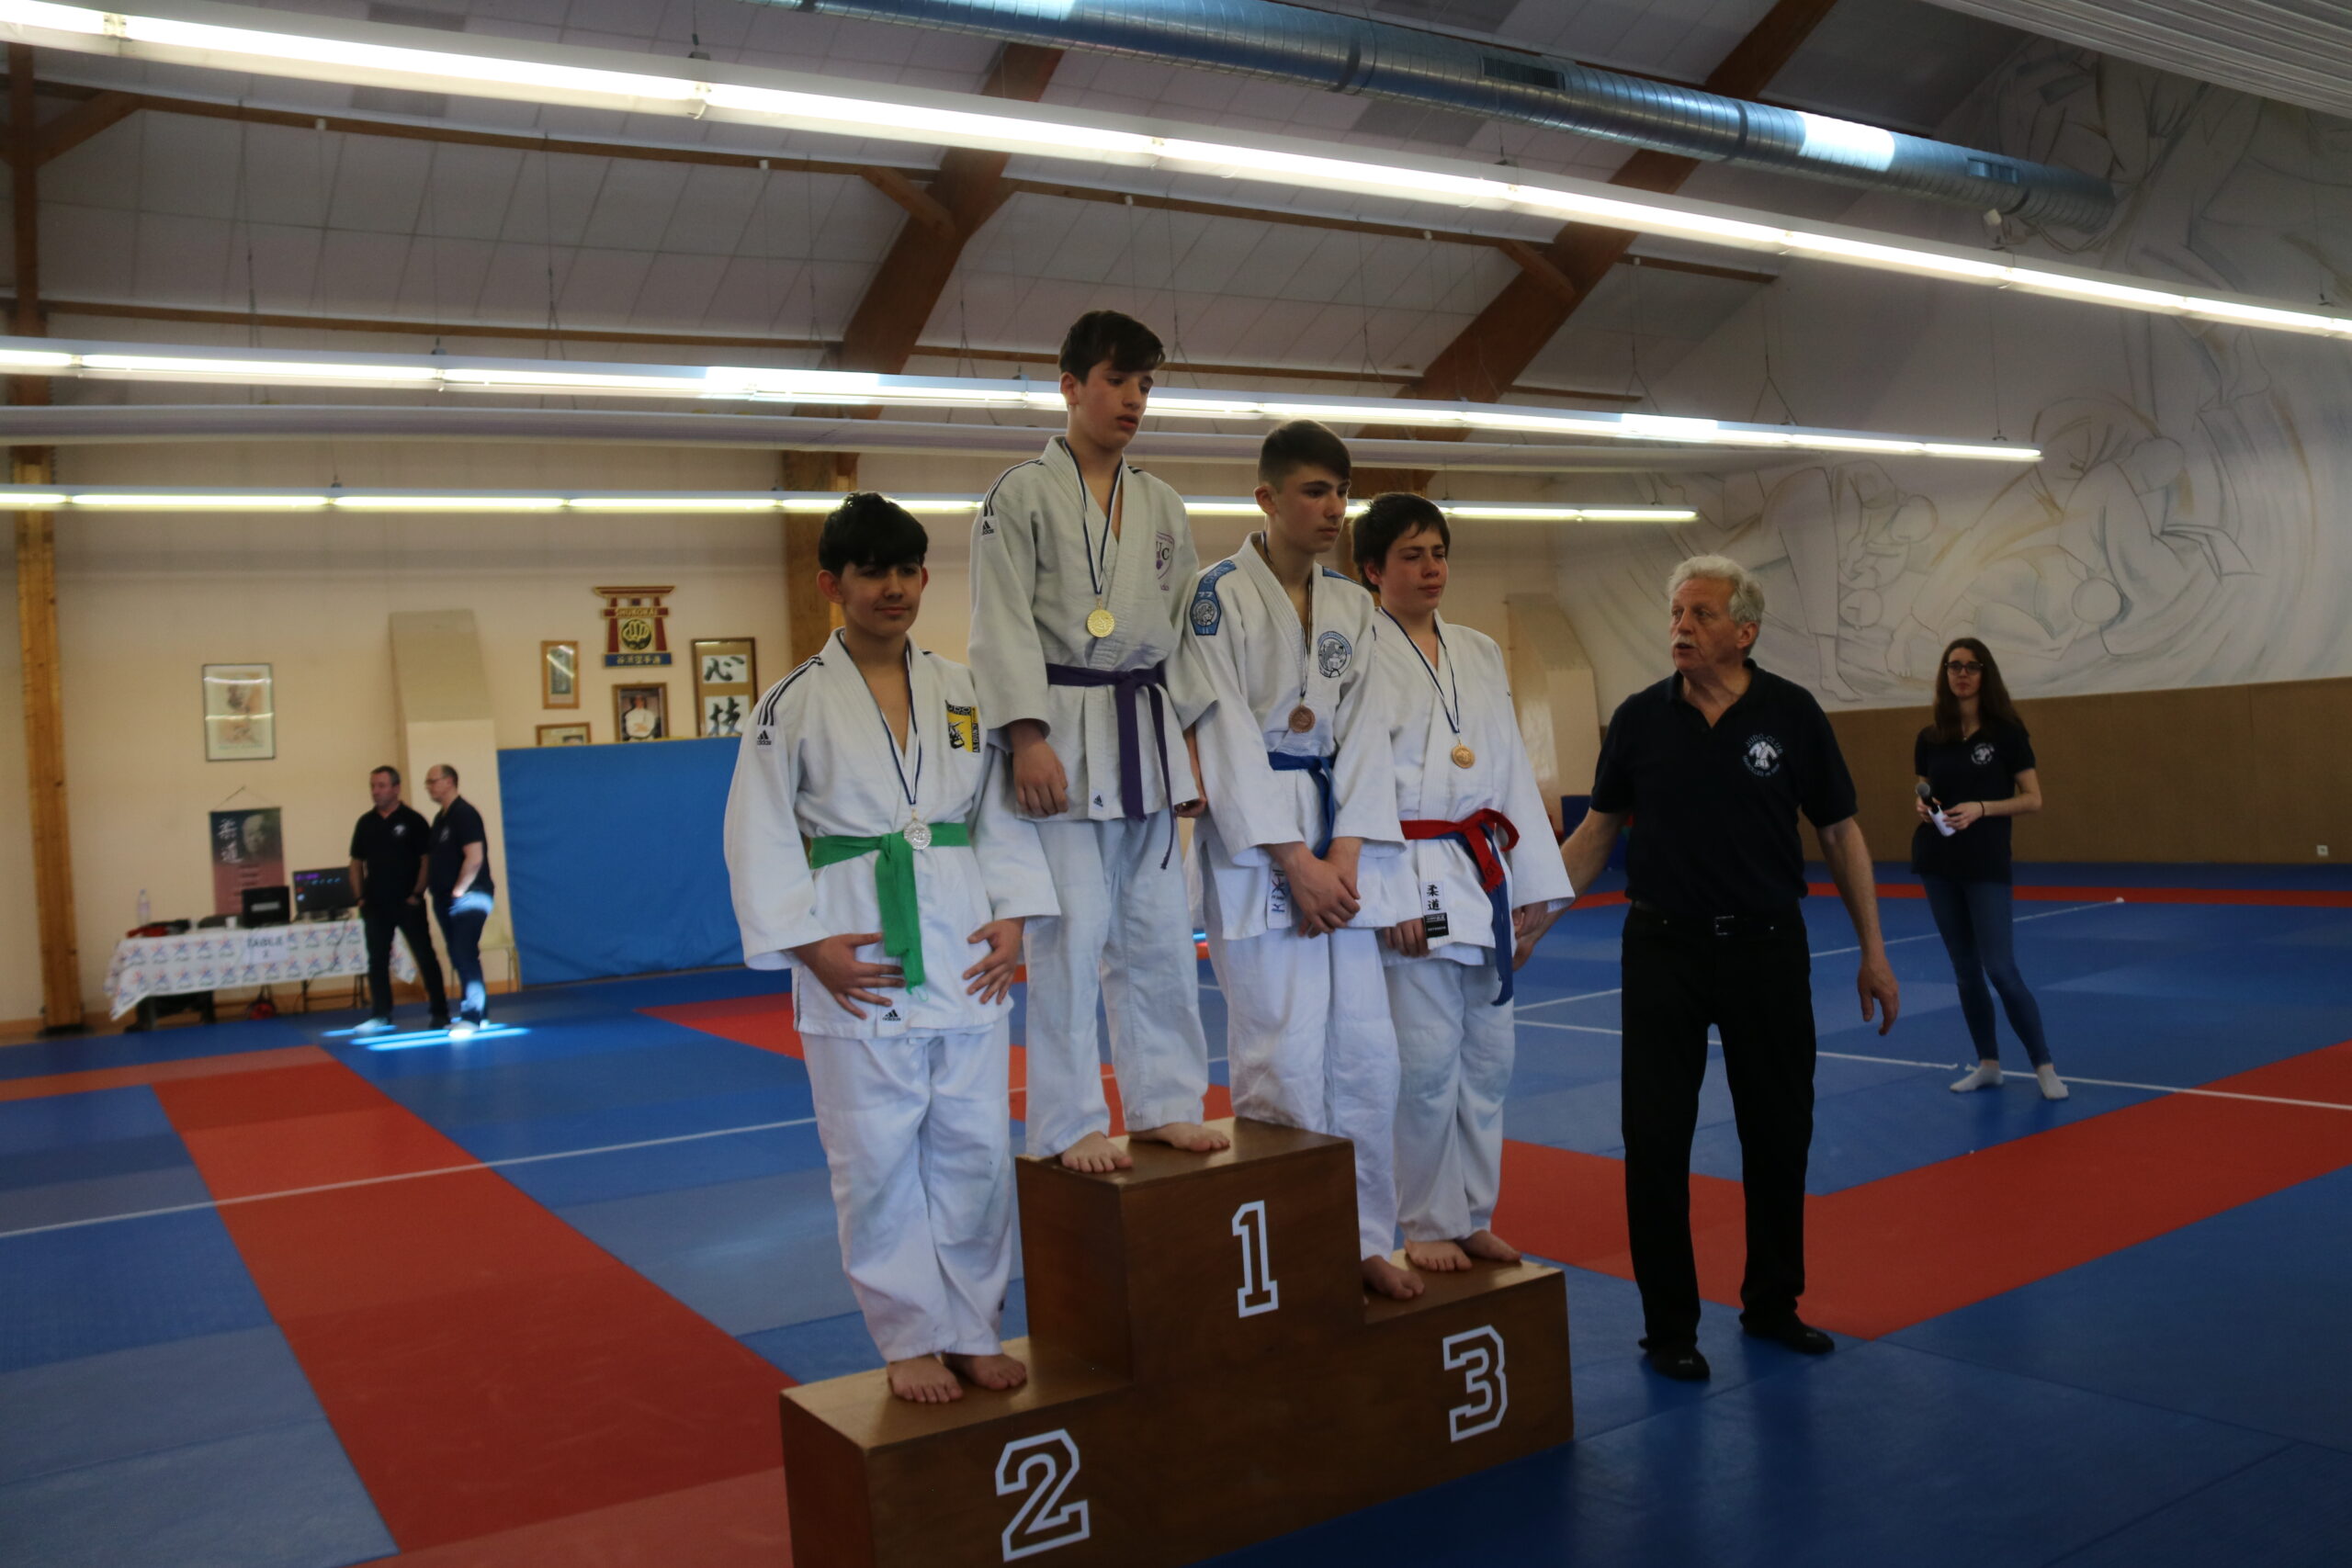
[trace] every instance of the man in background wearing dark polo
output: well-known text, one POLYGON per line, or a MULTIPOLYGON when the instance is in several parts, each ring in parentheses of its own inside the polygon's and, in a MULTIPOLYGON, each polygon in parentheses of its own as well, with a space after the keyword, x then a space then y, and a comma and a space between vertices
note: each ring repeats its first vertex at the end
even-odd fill
POLYGON ((428 883, 434 908, 461 995, 458 1016, 449 1028, 452 1040, 469 1038, 485 1022, 486 993, 480 954, 481 937, 493 906, 494 884, 487 861, 486 829, 481 813, 459 795, 458 771, 444 762, 427 770, 425 787, 439 808, 431 825, 428 883))
POLYGON ((1807 936, 1799 906, 1807 891, 1798 814, 1810 820, 1860 944, 1857 987, 1865 1021, 1878 1010, 1883 1035, 1898 1013, 1897 987, 1884 955, 1869 853, 1857 820, 1855 789, 1826 717, 1810 692, 1758 668, 1747 656, 1761 627, 1763 592, 1746 570, 1724 557, 1697 557, 1679 565, 1668 581, 1673 676, 1624 700, 1611 718, 1597 768, 1589 814, 1562 849, 1572 886, 1588 890, 1601 872, 1619 829, 1632 818, 1622 991, 1622 1115, 1631 1255, 1644 1305, 1647 1360, 1665 1376, 1702 1381, 1711 1370, 1695 1344, 1701 1307, 1689 1221, 1689 1158, 1712 1025, 1719 1031, 1743 1156, 1747 1258, 1742 1292, 1744 1332, 1810 1355, 1829 1352, 1835 1342, 1797 1316, 1804 1275, 1804 1190, 1812 1130, 1815 1044, 1807 936))
POLYGON ((390 953, 395 932, 404 937, 428 996, 431 1029, 447 1028, 449 1019, 441 969, 432 943, 424 905, 427 863, 428 827, 422 816, 401 801, 401 774, 388 764, 372 771, 369 783, 373 808, 359 818, 350 844, 351 878, 365 926, 369 962, 371 1016, 354 1032, 368 1035, 391 1031, 393 1008, 390 953))

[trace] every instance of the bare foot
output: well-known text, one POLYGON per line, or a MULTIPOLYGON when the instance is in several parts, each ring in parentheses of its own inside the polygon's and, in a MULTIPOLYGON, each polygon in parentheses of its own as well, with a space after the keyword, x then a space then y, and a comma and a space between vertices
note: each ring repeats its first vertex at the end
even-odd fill
POLYGON ((1019 1387, 1025 1382, 1027 1375, 1026 1364, 1016 1359, 1003 1354, 974 1355, 946 1352, 941 1359, 946 1368, 957 1377, 987 1389, 1002 1391, 1019 1387))
POLYGON ((1100 1174, 1132 1168, 1132 1158, 1102 1133, 1090 1133, 1059 1155, 1059 1160, 1066 1168, 1083 1172, 1100 1174))
POLYGON ((1128 1135, 1131 1141, 1139 1140, 1160 1143, 1186 1152, 1207 1153, 1227 1149, 1232 1144, 1228 1136, 1197 1122, 1177 1122, 1148 1129, 1129 1129, 1128 1135))
POLYGON ((1367 1290, 1396 1300, 1410 1300, 1423 1293, 1426 1288, 1425 1283, 1410 1272, 1398 1267, 1386 1257, 1374 1255, 1362 1259, 1360 1267, 1364 1286, 1367 1290))
POLYGON ((1473 1258, 1502 1264, 1515 1264, 1523 1260, 1520 1251, 1487 1230, 1482 1229, 1463 1239, 1461 1246, 1464 1251, 1473 1258))
POLYGON ((963 1398, 963 1390, 956 1375, 933 1355, 888 1362, 888 1377, 893 1396, 914 1403, 944 1404, 963 1398))
POLYGON ((1468 1256, 1462 1247, 1450 1240, 1422 1241, 1408 1240, 1405 1249, 1408 1264, 1416 1270, 1437 1272, 1464 1271, 1471 1267, 1468 1256))

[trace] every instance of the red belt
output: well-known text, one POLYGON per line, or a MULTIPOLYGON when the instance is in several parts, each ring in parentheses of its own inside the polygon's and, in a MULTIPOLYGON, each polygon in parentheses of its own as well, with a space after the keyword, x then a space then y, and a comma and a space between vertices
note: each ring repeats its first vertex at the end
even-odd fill
POLYGON ((1458 838, 1469 852, 1478 870, 1482 890, 1491 892, 1502 885, 1507 872, 1489 838, 1489 830, 1502 834, 1506 852, 1515 848, 1521 837, 1517 829, 1502 812, 1485 807, 1455 822, 1441 819, 1410 819, 1401 824, 1407 840, 1422 840, 1451 837, 1458 838))

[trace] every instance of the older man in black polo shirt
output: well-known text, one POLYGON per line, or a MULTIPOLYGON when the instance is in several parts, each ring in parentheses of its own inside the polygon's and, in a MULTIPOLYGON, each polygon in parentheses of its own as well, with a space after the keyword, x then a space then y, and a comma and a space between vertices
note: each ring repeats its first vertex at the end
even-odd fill
POLYGON ((1810 820, 1861 944, 1858 987, 1863 1018, 1892 1026, 1899 1002, 1879 928, 1871 864, 1858 822, 1854 787, 1826 716, 1808 691, 1760 669, 1747 657, 1761 626, 1762 590, 1745 570, 1723 556, 1686 559, 1668 580, 1673 676, 1624 700, 1611 719, 1598 765, 1590 813, 1562 850, 1573 886, 1588 888, 1601 872, 1618 829, 1630 819, 1629 909, 1623 932, 1622 1110, 1631 1254, 1644 1304, 1647 1359, 1665 1376, 1693 1382, 1710 1374, 1695 1342, 1701 1309, 1689 1222, 1689 1158, 1712 1025, 1719 1030, 1742 1149, 1747 1239, 1742 1321, 1746 1333, 1817 1355, 1834 1343, 1797 1316, 1804 1274, 1804 1188, 1811 1136, 1815 1043, 1807 937, 1798 905, 1807 892, 1797 816, 1810 820))
POLYGON ((387 764, 372 771, 369 781, 372 807, 356 822, 350 848, 351 877, 363 919, 370 968, 371 1016, 354 1032, 361 1035, 386 1032, 394 1028, 390 954, 395 932, 405 938, 428 996, 431 1029, 447 1028, 449 1019, 441 968, 433 946, 424 902, 428 852, 428 829, 424 818, 402 801, 400 773, 387 764))

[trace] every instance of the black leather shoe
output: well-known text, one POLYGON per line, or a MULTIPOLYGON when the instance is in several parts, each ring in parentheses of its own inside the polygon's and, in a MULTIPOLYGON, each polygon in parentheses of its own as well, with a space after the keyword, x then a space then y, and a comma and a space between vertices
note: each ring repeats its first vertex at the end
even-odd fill
POLYGON ((1828 1354, 1836 1348, 1836 1342, 1826 1334, 1804 1323, 1792 1314, 1787 1317, 1754 1323, 1743 1321, 1743 1331, 1747 1336, 1769 1340, 1803 1354, 1811 1355, 1828 1354))
POLYGON ((1706 1359, 1694 1345, 1678 1345, 1648 1348, 1645 1352, 1645 1359, 1656 1371, 1670 1379, 1685 1382, 1703 1382, 1711 1378, 1711 1369, 1706 1359))

